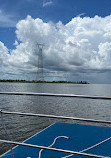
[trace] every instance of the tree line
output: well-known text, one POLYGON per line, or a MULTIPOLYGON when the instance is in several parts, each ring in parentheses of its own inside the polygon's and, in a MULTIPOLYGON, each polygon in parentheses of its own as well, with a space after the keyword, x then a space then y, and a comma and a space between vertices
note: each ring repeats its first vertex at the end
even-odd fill
POLYGON ((0 82, 12 82, 25 83, 65 83, 69 84, 67 83, 78 84, 90 84, 86 81, 36 81, 34 80, 30 81, 24 80, 20 80, 16 79, 18 80, 6 79, 0 79, 0 82))

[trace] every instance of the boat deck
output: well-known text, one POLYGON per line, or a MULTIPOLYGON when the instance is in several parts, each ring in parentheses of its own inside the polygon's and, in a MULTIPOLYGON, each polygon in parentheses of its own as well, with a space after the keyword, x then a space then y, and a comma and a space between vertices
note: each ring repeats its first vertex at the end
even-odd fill
MULTIPOLYGON (((75 124, 63 123, 55 123, 42 131, 39 133, 38 133, 27 140, 26 139, 25 143, 43 146, 45 146, 47 147, 51 145, 56 137, 61 136, 66 136, 72 138, 70 139, 62 138, 58 138, 55 142, 55 143, 52 147, 54 148, 67 150, 74 151, 81 151, 102 141, 110 137, 111 137, 111 128, 109 127, 105 127, 86 125, 75 124)), ((40 149, 36 148, 29 147, 23 146, 18 146, 13 149, 14 157, 17 158, 26 158, 28 157, 35 158, 39 157, 39 153, 40 149)), ((111 139, 101 144, 100 145, 89 150, 83 152, 90 154, 103 155, 101 156, 111 157, 111 139)), ((41 158, 60 158, 67 155, 69 155, 71 154, 60 152, 45 150, 43 150, 41 153, 41 158)), ((10 151, 0 156, 0 158, 11 158, 11 154, 10 151)), ((76 155, 71 157, 82 158, 86 156, 79 156, 76 155)))

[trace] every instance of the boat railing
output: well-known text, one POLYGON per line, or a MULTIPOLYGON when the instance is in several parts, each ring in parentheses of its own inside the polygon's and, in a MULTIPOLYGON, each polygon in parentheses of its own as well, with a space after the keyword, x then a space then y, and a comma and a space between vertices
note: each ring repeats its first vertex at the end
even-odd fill
POLYGON ((53 118, 57 119, 55 118, 60 119, 74 120, 79 121, 92 122, 99 123, 104 123, 111 124, 111 121, 101 120, 90 119, 82 118, 75 117, 65 116, 52 115, 42 114, 28 113, 18 112, 14 112, 8 111, 0 110, 0 113, 5 114, 19 115, 30 116, 44 117, 49 118, 53 118))
POLYGON ((69 94, 62 94, 48 93, 40 93, 26 92, 0 92, 0 94, 9 95, 28 95, 37 96, 41 96, 56 97, 64 97, 77 98, 92 99, 98 99, 107 100, 111 100, 111 97, 107 96, 98 96, 84 95, 69 94))
POLYGON ((88 157, 97 158, 111 158, 111 157, 107 157, 99 155, 91 154, 86 153, 82 152, 73 151, 60 149, 48 147, 36 145, 24 143, 16 142, 15 141, 3 140, 0 139, 0 142, 8 143, 9 144, 18 145, 30 147, 42 149, 54 151, 66 153, 76 155, 88 157))
MULTIPOLYGON (((97 96, 83 95, 67 94, 62 94, 46 93, 36 93, 20 92, 0 92, 0 94, 7 95, 27 95, 38 96, 42 96, 59 97, 70 97, 77 98, 92 99, 96 99, 111 100, 111 97, 103 96, 97 96)), ((20 115, 29 116, 44 117, 49 118, 66 119, 71 120, 75 120, 89 122, 104 123, 111 124, 111 121, 90 119, 82 118, 73 117, 67 116, 62 116, 52 115, 42 114, 28 113, 18 112, 14 112, 2 110, 0 110, 1 117, 2 116, 3 116, 2 114, 20 115)), ((83 156, 97 158, 110 158, 108 157, 97 155, 92 154, 84 153, 84 151, 80 152, 67 150, 60 149, 49 147, 42 146, 30 144, 17 142, 16 141, 6 140, 0 139, 0 142, 3 142, 8 144, 17 145, 26 146, 36 148, 42 149, 55 151, 60 152, 62 152, 70 154, 83 156)), ((108 139, 101 141, 103 142, 108 141, 111 137, 107 138, 108 139)), ((96 145, 98 144, 94 145, 94 146, 98 146, 96 145)), ((98 143, 99 144, 102 142, 98 143)))

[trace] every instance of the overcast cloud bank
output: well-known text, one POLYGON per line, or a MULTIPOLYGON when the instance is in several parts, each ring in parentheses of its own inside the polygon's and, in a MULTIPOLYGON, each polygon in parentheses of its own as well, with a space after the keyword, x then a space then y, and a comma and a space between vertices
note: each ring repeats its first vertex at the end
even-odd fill
MULTIPOLYGON (((44 43, 45 45, 43 51, 44 69, 45 75, 49 75, 53 80, 56 79, 78 80, 81 78, 81 80, 84 72, 86 81, 88 76, 92 77, 92 74, 98 73, 111 72, 111 15, 108 16, 103 18, 98 16, 93 17, 95 18, 86 17, 82 18, 83 17, 77 17, 73 18, 70 22, 65 25, 60 21, 56 24, 50 22, 46 23, 42 21, 43 20, 38 18, 34 20, 31 16, 27 16, 27 18, 18 22, 16 26, 16 31, 17 41, 15 41, 15 49, 9 51, 6 47, 4 43, 0 42, 0 58, 1 74, 13 74, 25 76, 27 74, 33 74, 37 72, 37 60, 38 52, 37 43, 44 43)), ((31 78, 34 79, 36 78, 31 78)))

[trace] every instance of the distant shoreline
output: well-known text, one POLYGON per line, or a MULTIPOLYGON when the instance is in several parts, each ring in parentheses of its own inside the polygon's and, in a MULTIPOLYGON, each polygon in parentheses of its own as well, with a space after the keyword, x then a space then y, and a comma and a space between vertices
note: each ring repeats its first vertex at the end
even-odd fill
POLYGON ((2 79, 4 80, 0 80, 0 82, 4 82, 17 83, 61 83, 74 84, 90 84, 86 81, 78 81, 74 82, 70 81, 39 81, 31 80, 33 81, 21 80, 15 80, 7 79, 9 80, 2 79))

